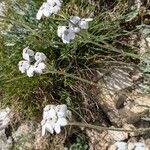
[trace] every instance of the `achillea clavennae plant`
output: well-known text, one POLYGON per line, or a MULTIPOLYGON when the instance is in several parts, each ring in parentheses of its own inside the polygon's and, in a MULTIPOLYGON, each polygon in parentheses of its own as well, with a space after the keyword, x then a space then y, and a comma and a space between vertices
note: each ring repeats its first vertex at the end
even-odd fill
MULTIPOLYGON (((2 92, 5 104, 8 99, 8 103, 12 103, 16 97, 21 97, 21 102, 19 106, 23 112, 31 113, 32 115, 39 112, 43 108, 38 108, 39 102, 34 91, 41 88, 45 94, 46 93, 51 94, 55 97, 60 91, 64 91, 67 84, 67 89, 73 85, 75 81, 72 77, 65 77, 62 75, 50 73, 51 75, 47 74, 40 76, 40 79, 35 77, 30 80, 26 77, 20 77, 19 71, 16 67, 19 61, 19 70, 28 76, 31 77, 37 74, 42 74, 45 68, 49 65, 51 70, 59 71, 64 73, 64 75, 68 73, 76 75, 82 70, 86 68, 91 68, 98 63, 93 60, 95 55, 97 60, 101 54, 101 50, 104 54, 109 55, 108 51, 112 53, 116 59, 115 55, 118 51, 111 49, 113 48, 108 46, 121 34, 119 26, 120 22, 119 19, 107 21, 105 13, 100 13, 100 16, 95 16, 95 18, 92 22, 92 18, 82 16, 92 16, 93 12, 87 8, 87 12, 83 6, 85 3, 81 6, 81 1, 74 1, 73 3, 79 7, 77 8, 83 12, 78 14, 79 10, 73 13, 68 13, 67 9, 70 4, 65 0, 64 4, 59 0, 45 0, 43 5, 38 5, 41 1, 32 1, 25 0, 24 3, 20 0, 14 1, 10 0, 6 0, 6 4, 9 9, 5 17, 1 17, 0 21, 11 24, 11 28, 0 31, 6 34, 1 34, 3 40, 1 46, 2 53, 0 61, 2 66, 0 70, 2 86, 4 92, 2 92), (44 53, 35 53, 27 47, 23 52, 23 61, 20 57, 20 47, 24 47, 28 45, 44 53), (55 96, 46 89, 55 89, 55 96), (92 66, 87 60, 92 60, 93 64, 92 66), (57 92, 57 86, 61 88, 57 92), (46 55, 47 57, 47 63, 45 63, 46 55), (21 86, 23 81, 25 86, 21 86), (61 8, 61 14, 58 13, 61 8), (33 107, 32 112, 30 107, 33 107), (35 97, 32 96, 34 92, 35 97), (32 101, 29 100, 31 96, 32 101), (13 52, 15 47, 15 53, 13 52), (57 15, 52 15, 57 13, 57 15)), ((44 99, 41 98, 40 102, 43 103, 44 99)), ((122 51, 119 50, 119 54, 122 54, 122 51)), ((67 101, 63 101, 69 105, 67 101)))
POLYGON ((23 53, 22 55, 24 60, 20 61, 18 65, 19 65, 19 69, 21 72, 22 73, 26 73, 28 77, 31 77, 35 74, 33 73, 42 74, 43 72, 43 71, 46 67, 45 63, 42 61, 45 61, 46 57, 44 53, 38 52, 34 55, 34 51, 30 49, 28 48, 30 47, 25 47, 27 48, 23 49, 23 53), (31 65, 31 63, 34 58, 36 62, 35 61, 34 65, 31 65))

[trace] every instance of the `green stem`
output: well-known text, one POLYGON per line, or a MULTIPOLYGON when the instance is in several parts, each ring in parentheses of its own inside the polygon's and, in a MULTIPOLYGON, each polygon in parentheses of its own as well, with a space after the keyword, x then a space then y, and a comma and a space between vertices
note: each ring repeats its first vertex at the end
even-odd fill
POLYGON ((99 47, 110 50, 111 51, 121 54, 123 56, 128 56, 133 58, 140 59, 140 56, 135 54, 126 52, 119 50, 116 48, 112 46, 104 41, 100 41, 104 44, 100 44, 93 41, 88 40, 87 42, 86 40, 86 43, 90 43, 99 47))
POLYGON ((98 85, 100 84, 98 84, 93 82, 82 78, 76 76, 72 74, 66 73, 59 71, 55 70, 57 71, 54 70, 51 70, 51 71, 44 73, 46 74, 50 74, 48 73, 52 74, 56 74, 63 75, 66 77, 69 77, 75 79, 89 84, 97 87, 102 87, 98 85))
POLYGON ((107 130, 115 131, 128 132, 126 133, 135 132, 139 132, 137 133, 142 132, 150 131, 150 128, 143 128, 135 129, 137 128, 130 130, 132 129, 127 130, 123 128, 119 128, 109 127, 103 127, 95 125, 83 123, 77 122, 71 122, 73 123, 68 123, 68 126, 77 126, 82 127, 89 128, 100 131, 107 130))

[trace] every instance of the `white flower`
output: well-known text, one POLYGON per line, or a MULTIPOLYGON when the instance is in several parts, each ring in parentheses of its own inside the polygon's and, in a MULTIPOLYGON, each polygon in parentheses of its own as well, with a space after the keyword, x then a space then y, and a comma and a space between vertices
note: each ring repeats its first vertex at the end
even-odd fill
POLYGON ((46 2, 44 2, 38 11, 37 15, 36 16, 37 20, 40 20, 42 16, 48 17, 49 15, 50 17, 50 5, 46 2))
POLYGON ((42 61, 45 61, 46 57, 47 56, 43 53, 39 52, 37 52, 34 57, 34 50, 33 52, 30 48, 29 50, 29 47, 25 47, 27 48, 23 49, 23 53, 22 55, 25 60, 23 60, 18 63, 19 69, 21 72, 22 73, 27 73, 27 76, 32 77, 33 77, 34 73, 42 74, 44 69, 46 68, 46 66, 44 62, 42 61), (30 59, 31 55, 36 61, 33 66, 32 64, 31 66, 30 62, 30 59))
POLYGON ((54 131, 58 134, 60 133, 61 129, 62 126, 66 126, 67 124, 67 118, 66 120, 67 112, 67 106, 65 105, 60 105, 56 106, 52 105, 47 105, 44 109, 43 115, 43 119, 41 123, 42 127, 42 136, 44 136, 46 132, 46 130, 52 134, 54 133, 54 131))
POLYGON ((34 71, 39 74, 42 74, 44 69, 46 68, 46 65, 42 62, 36 62, 34 65, 34 71))
POLYGON ((71 15, 70 20, 69 26, 71 29, 72 27, 75 32, 79 32, 81 28, 82 29, 88 29, 89 23, 89 22, 93 20, 92 18, 83 18, 81 19, 80 17, 76 16, 72 16, 71 15))
POLYGON ((80 22, 81 18, 77 16, 71 16, 70 18, 69 27, 75 31, 77 34, 80 30, 79 25, 79 20, 80 22))
POLYGON ((30 66, 30 63, 28 61, 22 60, 24 61, 20 61, 18 64, 19 66, 19 70, 22 72, 20 73, 25 73, 30 66))
POLYGON ((34 56, 34 50, 33 52, 30 48, 29 50, 29 47, 27 47, 23 49, 23 54, 22 52, 23 59, 26 59, 24 60, 30 61, 30 56, 34 56))
POLYGON ((44 53, 40 52, 36 52, 35 56, 35 60, 39 62, 44 61, 45 61, 46 57, 46 55, 44 53))
POLYGON ((79 23, 79 27, 82 29, 88 29, 89 25, 89 22, 93 20, 92 18, 84 18, 80 20, 79 23))
POLYGON ((27 76, 29 77, 33 77, 34 73, 35 69, 34 71, 34 67, 35 66, 31 65, 30 66, 27 70, 27 76))
POLYGON ((59 0, 47 0, 47 2, 44 2, 38 11, 37 16, 36 14, 36 19, 39 20, 40 20, 42 16, 48 17, 49 16, 52 14, 56 14, 60 9, 61 5, 61 1, 59 0))
POLYGON ((75 38, 75 34, 74 30, 69 28, 68 30, 66 26, 58 26, 58 28, 57 33, 60 38, 61 36, 62 41, 64 42, 62 43, 71 43, 69 42, 75 38))

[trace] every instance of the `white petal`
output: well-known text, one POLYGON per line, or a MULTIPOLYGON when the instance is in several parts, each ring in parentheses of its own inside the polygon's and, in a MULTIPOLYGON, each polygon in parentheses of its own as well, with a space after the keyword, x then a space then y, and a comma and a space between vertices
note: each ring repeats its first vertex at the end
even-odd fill
POLYGON ((30 49, 28 48, 30 47, 27 47, 23 49, 23 53, 28 53, 30 57, 31 56, 34 56, 34 51, 30 49))
POLYGON ((86 20, 81 20, 79 23, 79 27, 82 29, 88 29, 88 22, 84 21, 86 20))
POLYGON ((67 44, 70 43, 71 39, 67 36, 63 34, 62 37, 62 39, 63 43, 67 44))
POLYGON ((57 113, 58 117, 66 117, 67 113, 67 107, 64 103, 64 105, 58 105, 58 109, 57 113))
POLYGON ((29 54, 25 53, 22 54, 24 55, 22 55, 25 60, 30 61, 30 59, 29 54))
POLYGON ((47 2, 50 6, 54 6, 56 4, 55 1, 56 0, 47 0, 47 2))
POLYGON ((77 25, 78 23, 81 19, 80 17, 76 16, 72 16, 70 17, 70 21, 73 25, 77 25))
POLYGON ((58 118, 57 124, 59 124, 61 126, 66 126, 67 125, 67 121, 66 118, 58 118))
POLYGON ((62 0, 55 0, 56 5, 61 6, 62 0))
POLYGON ((46 120, 48 119, 48 111, 43 111, 43 119, 46 120))
POLYGON ((45 126, 46 130, 52 134, 54 133, 54 132, 51 122, 50 124, 49 122, 45 124, 45 126))
POLYGON ((73 40, 75 37, 75 32, 71 30, 69 34, 70 39, 73 40))
POLYGON ((58 26, 57 33, 59 37, 62 37, 62 35, 66 29, 66 26, 58 26))
POLYGON ((29 50, 29 47, 27 47, 23 49, 23 51, 22 55, 25 60, 30 61, 30 56, 33 56, 34 54, 34 50, 33 52, 30 48, 29 50))
POLYGON ((57 5, 55 6, 53 8, 52 7, 50 12, 54 14, 56 14, 60 9, 61 8, 57 5))
POLYGON ((79 33, 80 32, 80 28, 78 27, 73 27, 75 28, 71 28, 75 33, 79 33))
POLYGON ((49 9, 45 8, 43 11, 43 15, 46 17, 50 16, 50 12, 49 9))
POLYGON ((51 118, 56 118, 56 111, 52 106, 51 108, 48 112, 48 117, 51 118))
POLYGON ((75 32, 74 31, 70 29, 66 29, 62 35, 62 36, 63 43, 71 43, 69 42, 75 38, 75 32))
POLYGON ((55 124, 55 125, 54 129, 57 134, 59 134, 61 131, 60 125, 59 124, 55 124))
POLYGON ((42 74, 44 69, 46 68, 46 65, 42 62, 38 63, 40 62, 36 62, 34 65, 34 69, 36 73, 42 74))
POLYGON ((46 55, 44 53, 40 52, 36 52, 35 56, 35 60, 39 62, 44 61, 45 61, 46 57, 46 55))
POLYGON ((43 11, 39 9, 39 10, 36 16, 36 19, 39 20, 41 19, 43 15, 43 11))
POLYGON ((27 76, 29 77, 33 77, 34 73, 34 66, 32 64, 29 68, 28 70, 27 68, 27 76))
POLYGON ((21 72, 21 73, 25 73, 26 71, 30 66, 29 62, 27 61, 21 61, 18 63, 19 69, 21 72))

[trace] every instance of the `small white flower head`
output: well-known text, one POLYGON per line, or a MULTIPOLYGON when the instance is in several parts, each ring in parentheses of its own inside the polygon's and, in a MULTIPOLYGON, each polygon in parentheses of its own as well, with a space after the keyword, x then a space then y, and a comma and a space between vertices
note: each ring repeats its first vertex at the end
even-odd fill
POLYGON ((83 18, 81 19, 80 17, 76 16, 72 16, 71 15, 70 20, 69 26, 71 29, 72 27, 75 32, 79 32, 81 28, 82 29, 88 29, 89 25, 89 22, 93 20, 92 18, 83 18))
POLYGON ((21 72, 21 73, 25 73, 30 66, 30 63, 27 61, 23 60, 18 63, 19 69, 21 72))
POLYGON ((30 56, 34 56, 34 50, 33 52, 30 48, 29 50, 29 47, 27 47, 23 49, 23 51, 22 55, 23 59, 28 60, 26 61, 30 61, 30 56))
POLYGON ((79 27, 82 29, 88 29, 89 25, 89 22, 93 20, 92 18, 84 18, 80 20, 79 23, 79 27))
POLYGON ((53 14, 56 14, 60 9, 62 1, 60 0, 47 0, 47 2, 44 2, 38 11, 37 16, 36 14, 36 19, 39 20, 43 17, 42 16, 48 17, 53 14))
POLYGON ((35 56, 35 60, 39 62, 45 61, 46 57, 46 55, 44 53, 40 52, 36 52, 35 56))
POLYGON ((66 120, 67 112, 67 106, 65 105, 60 105, 56 106, 52 105, 48 105, 44 108, 43 115, 43 119, 41 123, 42 127, 42 136, 44 136, 46 132, 46 130, 52 134, 54 133, 54 130, 58 135, 61 131, 61 127, 63 126, 66 126, 67 124, 67 118, 66 120))
POLYGON ((63 43, 67 44, 65 43, 70 43, 72 39, 73 40, 75 37, 75 31, 74 30, 69 28, 69 29, 65 26, 58 26, 58 28, 57 33, 60 38, 61 36, 61 38, 63 42, 63 43))
POLYGON ((25 60, 23 60, 18 63, 19 69, 21 72, 22 73, 26 73, 28 77, 33 77, 34 73, 41 74, 43 73, 43 71, 46 67, 45 63, 42 61, 45 61, 46 57, 47 56, 43 53, 39 52, 37 52, 34 57, 34 50, 33 52, 30 48, 29 50, 29 47, 25 47, 27 48, 23 49, 23 53, 22 55, 25 60), (34 60, 35 58, 36 63, 35 61, 34 65, 31 65, 30 62, 30 58, 31 56, 34 60))

